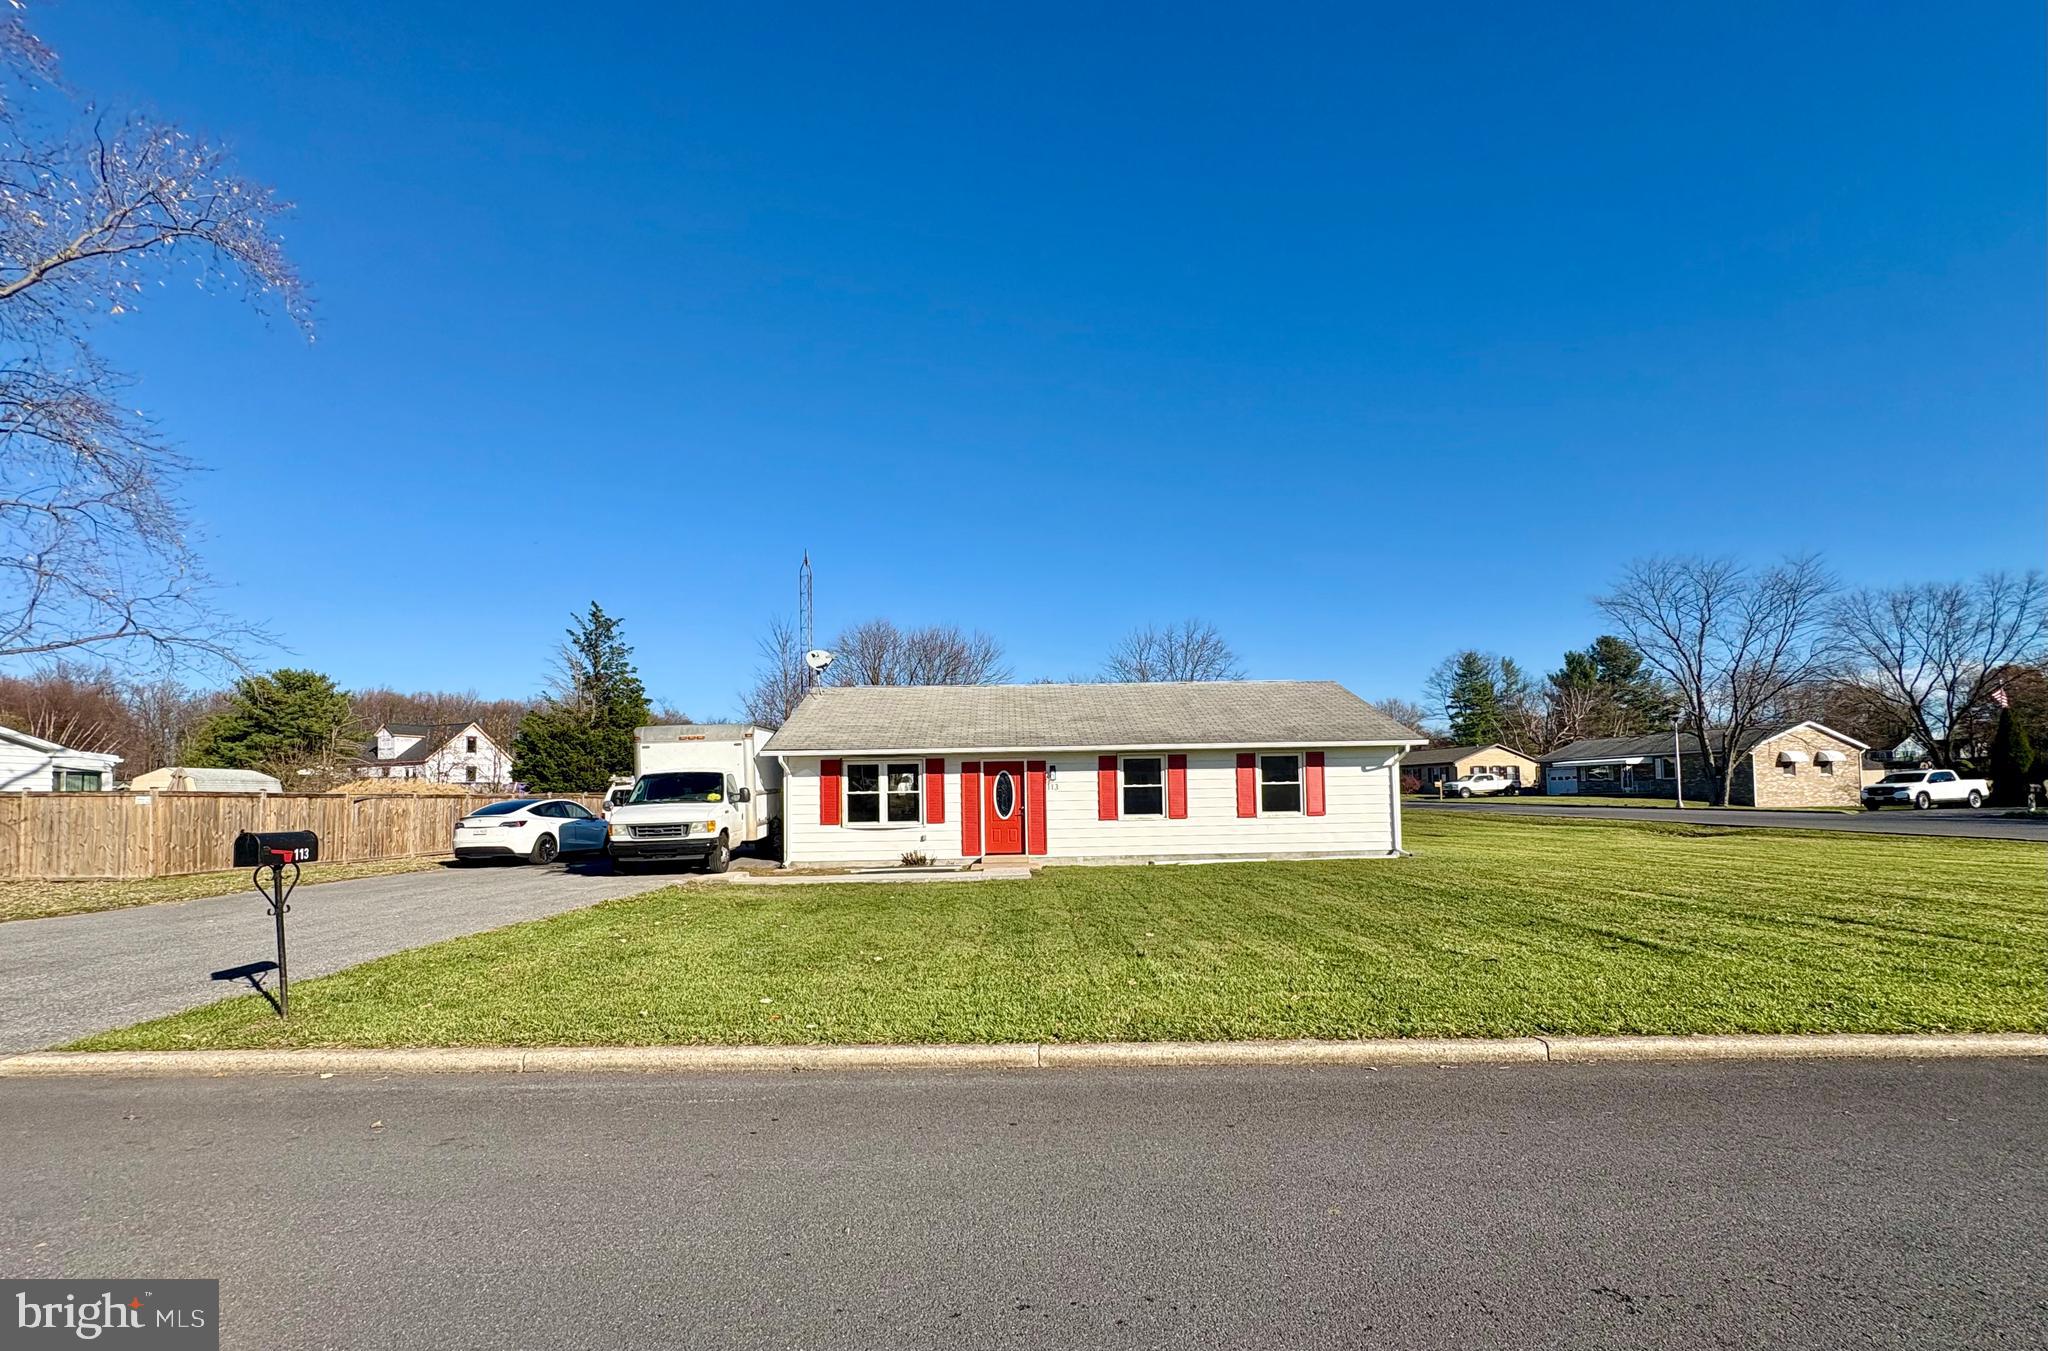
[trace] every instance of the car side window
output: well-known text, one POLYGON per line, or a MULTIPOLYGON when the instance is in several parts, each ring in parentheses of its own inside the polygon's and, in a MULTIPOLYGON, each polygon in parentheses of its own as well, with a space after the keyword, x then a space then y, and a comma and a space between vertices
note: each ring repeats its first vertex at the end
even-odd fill
POLYGON ((1938 772, 1930 776, 1930 782, 1943 783, 1953 781, 1955 777, 1951 772, 1938 772))
POLYGON ((532 811, 533 815, 553 818, 561 815, 560 808, 562 804, 550 802, 537 805, 532 811))
POLYGON ((566 818, 576 820, 585 820, 592 819, 593 814, 579 804, 573 803, 558 804, 562 807, 562 813, 566 818))

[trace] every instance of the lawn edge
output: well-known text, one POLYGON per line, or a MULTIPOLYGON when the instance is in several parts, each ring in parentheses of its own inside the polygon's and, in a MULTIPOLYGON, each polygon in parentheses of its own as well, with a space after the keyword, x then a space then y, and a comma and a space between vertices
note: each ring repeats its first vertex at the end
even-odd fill
POLYGON ((1167 1068, 1186 1066, 1250 1066, 1544 1064, 1661 1061, 1746 1061, 2048 1057, 2048 1033, 1730 1035, 1258 1041, 1244 1042, 1016 1043, 999 1044, 347 1049, 266 1049, 203 1051, 32 1052, 0 1058, 0 1078, 202 1076, 265 1074, 631 1073, 810 1070, 1167 1068))

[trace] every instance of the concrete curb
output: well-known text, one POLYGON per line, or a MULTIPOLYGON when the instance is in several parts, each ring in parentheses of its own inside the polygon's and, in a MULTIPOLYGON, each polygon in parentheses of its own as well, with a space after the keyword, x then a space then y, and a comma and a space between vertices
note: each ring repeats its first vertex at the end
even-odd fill
POLYGON ((129 1052, 36 1052, 0 1058, 0 1078, 87 1076, 186 1076, 272 1074, 761 1072, 810 1070, 1167 1068, 1185 1066, 1464 1065, 1635 1062, 2048 1057, 2048 1036, 2028 1032, 1954 1035, 1716 1035, 1653 1037, 1534 1037, 1495 1039, 1390 1039, 1353 1041, 1056 1043, 929 1045, 344 1049, 129 1052))

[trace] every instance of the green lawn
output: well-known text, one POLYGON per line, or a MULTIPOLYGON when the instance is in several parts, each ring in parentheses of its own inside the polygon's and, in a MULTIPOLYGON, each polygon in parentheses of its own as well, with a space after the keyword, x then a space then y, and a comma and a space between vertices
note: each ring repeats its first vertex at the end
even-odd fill
POLYGON ((295 987, 289 1028, 252 995, 79 1043, 88 1048, 1109 1040, 1736 1031, 1909 1031, 2048 1029, 2044 850, 2031 844, 1414 812, 1407 820, 1412 859, 1181 867, 1051 868, 1027 883, 668 889, 394 956, 295 987))
MULTIPOLYGON (((61 881, 0 881, 0 921, 40 918, 186 900, 252 890, 250 872, 236 871, 141 879, 61 881)), ((305 867, 302 885, 424 870, 440 866, 444 859, 425 857, 352 864, 312 864, 305 867)))

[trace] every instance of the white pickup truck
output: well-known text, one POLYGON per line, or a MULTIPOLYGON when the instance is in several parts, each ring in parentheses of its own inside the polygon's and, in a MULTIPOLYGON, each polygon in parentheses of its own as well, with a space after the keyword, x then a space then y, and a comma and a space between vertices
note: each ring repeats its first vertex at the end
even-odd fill
POLYGON ((1953 770, 1933 769, 1892 772, 1863 789, 1861 797, 1865 810, 1875 810, 1890 805, 1908 805, 1922 810, 1941 805, 1963 805, 1973 808, 1981 806, 1989 791, 1987 781, 1977 778, 1963 778, 1953 770))
POLYGON ((1502 793, 1515 794, 1519 787, 1517 781, 1507 776, 1483 771, 1477 771, 1458 778, 1445 781, 1442 786, 1443 795, 1464 798, 1502 793))

